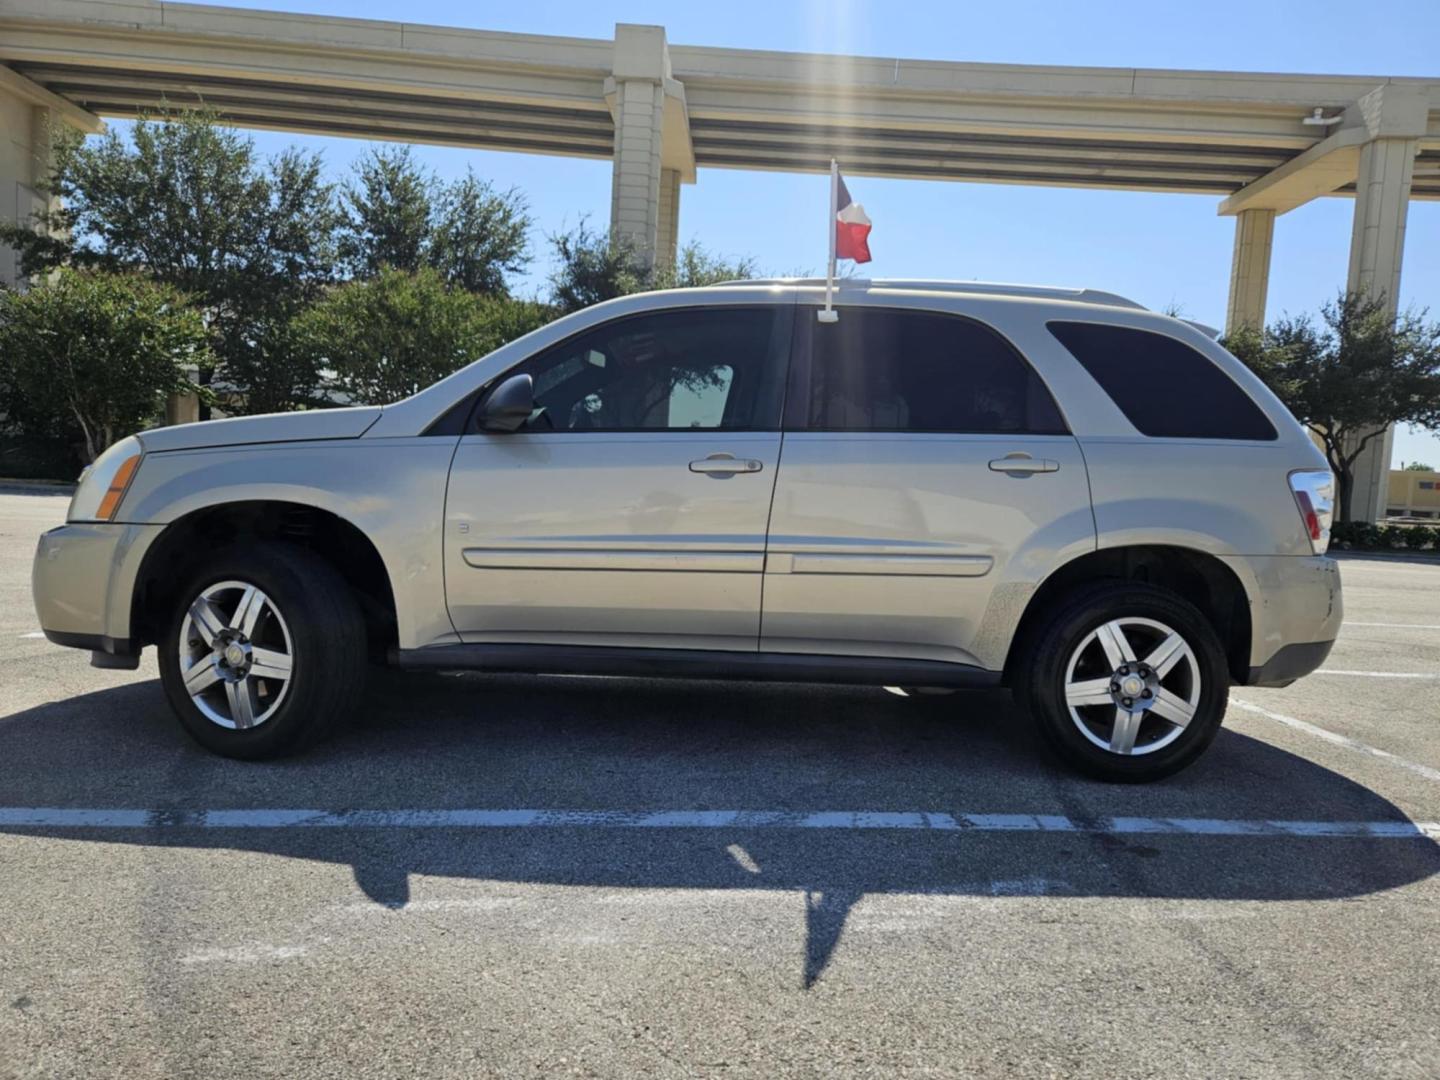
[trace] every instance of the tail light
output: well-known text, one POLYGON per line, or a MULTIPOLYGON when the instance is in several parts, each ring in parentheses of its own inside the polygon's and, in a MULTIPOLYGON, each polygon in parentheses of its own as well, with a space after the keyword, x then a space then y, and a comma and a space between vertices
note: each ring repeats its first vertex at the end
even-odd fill
POLYGON ((1294 472, 1289 475, 1289 483, 1314 553, 1318 555, 1326 552, 1330 541, 1334 502, 1334 478, 1331 472, 1324 470, 1306 470, 1294 472))

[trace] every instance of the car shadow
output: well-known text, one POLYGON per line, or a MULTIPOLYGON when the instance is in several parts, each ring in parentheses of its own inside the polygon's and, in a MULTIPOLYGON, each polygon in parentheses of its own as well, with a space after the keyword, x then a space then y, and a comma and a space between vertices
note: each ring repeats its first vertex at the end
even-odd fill
POLYGON ((1025 721, 1001 691, 903 699, 872 689, 638 680, 384 674, 375 678, 364 714, 328 743, 298 759, 244 764, 212 757, 183 738, 154 679, 38 706, 0 719, 0 807, 152 808, 151 824, 134 830, 4 826, 0 831, 165 847, 224 848, 350 865, 359 888, 378 905, 406 906, 412 875, 606 887, 791 890, 805 895, 805 986, 819 978, 842 936, 848 912, 866 894, 1116 897, 1265 901, 1352 898, 1420 881, 1440 871, 1440 845, 1425 839, 1017 831, 1009 832, 875 829, 518 827, 514 828, 230 828, 187 826, 185 814, 215 809, 510 809, 645 812, 676 810, 853 811, 1062 815, 1083 823, 1115 817, 1405 822, 1401 810, 1360 783, 1262 741, 1224 730, 1200 763, 1168 781, 1148 786, 1112 786, 1075 777, 1043 757, 1025 721))

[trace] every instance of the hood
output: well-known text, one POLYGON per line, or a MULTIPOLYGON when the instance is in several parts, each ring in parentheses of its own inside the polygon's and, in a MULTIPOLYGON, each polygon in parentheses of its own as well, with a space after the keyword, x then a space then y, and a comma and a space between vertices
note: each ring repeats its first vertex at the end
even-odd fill
POLYGON ((157 452, 262 443, 358 438, 381 416, 381 406, 371 406, 269 414, 155 428, 139 433, 139 438, 146 452, 157 452))

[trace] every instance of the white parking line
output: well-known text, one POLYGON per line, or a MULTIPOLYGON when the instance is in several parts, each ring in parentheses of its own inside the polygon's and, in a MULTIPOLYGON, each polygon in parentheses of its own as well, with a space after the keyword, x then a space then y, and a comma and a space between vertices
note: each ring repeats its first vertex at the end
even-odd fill
POLYGON ((404 828, 490 829, 503 828, 916 830, 961 833, 1057 833, 1384 839, 1440 838, 1440 822, 1384 821, 1348 821, 1135 817, 1074 818, 1065 815, 891 811, 670 810, 646 811, 549 809, 384 809, 333 811, 282 808, 193 810, 0 807, 0 828, 43 828, 172 830, 177 829, 404 828))
POLYGON ((1440 679, 1440 673, 1421 673, 1387 672, 1339 669, 1317 669, 1313 674, 1321 675, 1366 677, 1396 679, 1408 679, 1431 680, 1440 679))
POLYGON ((1347 620, 1342 623, 1342 630, 1347 627, 1401 628, 1407 629, 1440 630, 1440 624, 1423 624, 1380 622, 1359 622, 1347 620))
POLYGON ((30 632, 19 635, 20 638, 27 639, 43 639, 45 636, 43 631, 38 631, 34 632, 30 632))
POLYGON ((1338 745, 1385 760, 1431 780, 1440 782, 1440 770, 1404 759, 1394 754, 1296 718, 1267 710, 1252 703, 1232 696, 1229 701, 1231 705, 1338 745))

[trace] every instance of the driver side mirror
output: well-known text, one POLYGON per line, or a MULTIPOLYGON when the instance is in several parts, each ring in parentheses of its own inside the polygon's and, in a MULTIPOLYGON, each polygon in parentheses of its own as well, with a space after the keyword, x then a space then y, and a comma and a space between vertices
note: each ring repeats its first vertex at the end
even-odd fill
POLYGON ((517 374, 502 381, 484 400, 477 415, 477 426, 480 431, 499 433, 512 433, 520 429, 529 418, 534 410, 533 377, 528 374, 517 374))

